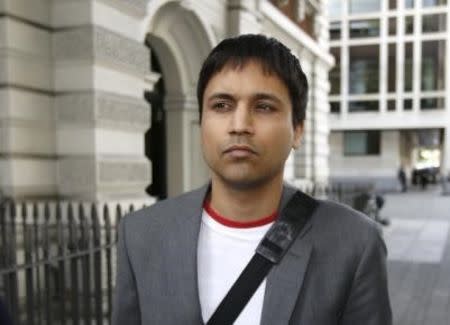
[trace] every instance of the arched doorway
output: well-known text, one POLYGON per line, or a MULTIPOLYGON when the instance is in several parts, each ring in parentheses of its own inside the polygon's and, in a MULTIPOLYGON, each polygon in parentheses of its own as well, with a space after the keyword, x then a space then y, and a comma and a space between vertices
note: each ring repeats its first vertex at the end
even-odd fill
MULTIPOLYGON (((163 199, 167 198, 167 145, 166 140, 167 136, 166 129, 166 116, 163 104, 165 96, 165 89, 164 80, 161 76, 154 86, 152 91, 145 91, 144 95, 145 99, 149 104, 151 108, 151 119, 150 128, 145 134, 145 156, 151 161, 152 181, 146 189, 148 194, 159 199, 163 199)), ((154 51, 150 47, 151 55, 151 59, 152 71, 161 75, 162 73, 160 63, 154 51)))
MULTIPOLYGON (((146 41, 155 58, 151 64, 158 63, 164 86, 162 105, 165 121, 165 143, 160 140, 152 145, 165 146, 166 160, 166 196, 173 196, 192 189, 205 183, 208 178, 208 169, 202 158, 200 143, 198 113, 198 107, 196 97, 196 86, 198 74, 203 61, 215 42, 211 37, 212 33, 208 31, 195 11, 178 2, 164 1, 159 0, 160 7, 149 11, 154 13, 149 18, 146 41)), ((159 85, 155 85, 154 90, 147 95, 152 105, 159 105, 158 101, 161 97, 151 95, 157 93, 159 85)), ((153 176, 163 180, 162 174, 153 174, 153 176)), ((159 169, 159 173, 163 173, 163 169, 159 169)))

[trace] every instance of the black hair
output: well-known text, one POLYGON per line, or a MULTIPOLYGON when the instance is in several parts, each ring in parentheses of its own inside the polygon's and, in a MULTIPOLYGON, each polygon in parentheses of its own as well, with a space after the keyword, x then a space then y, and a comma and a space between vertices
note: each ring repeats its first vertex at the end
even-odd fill
POLYGON ((308 93, 308 83, 305 75, 301 68, 299 60, 295 57, 287 47, 274 38, 269 38, 263 35, 248 34, 222 40, 214 49, 213 49, 204 62, 200 72, 197 87, 197 96, 199 107, 200 122, 202 117, 202 108, 204 91, 211 78, 229 64, 236 68, 242 67, 250 60, 255 60, 261 64, 265 72, 273 73, 282 80, 288 89, 292 105, 293 126, 303 123, 305 118, 308 93))

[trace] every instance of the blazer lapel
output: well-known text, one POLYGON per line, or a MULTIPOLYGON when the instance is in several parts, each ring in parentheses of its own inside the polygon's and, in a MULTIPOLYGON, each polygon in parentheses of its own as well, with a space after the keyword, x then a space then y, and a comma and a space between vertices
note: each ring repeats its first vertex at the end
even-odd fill
MULTIPOLYGON (((303 283, 312 250, 312 245, 302 237, 311 229, 311 221, 309 221, 304 228, 288 252, 279 264, 274 266, 267 277, 266 288, 263 306, 261 325, 288 324, 303 283)), ((280 206, 281 210, 296 190, 285 185, 280 206)))
POLYGON ((203 205, 203 201, 208 191, 209 186, 204 186, 192 194, 187 202, 183 202, 182 209, 177 213, 182 213, 187 217, 181 218, 177 218, 179 221, 177 226, 178 230, 172 234, 174 237, 170 244, 177 244, 177 249, 171 251, 174 255, 169 258, 172 267, 170 267, 170 276, 173 290, 177 293, 179 300, 175 307, 177 312, 171 312, 169 317, 175 324, 182 319, 171 319, 177 315, 183 315, 195 324, 202 324, 201 308, 198 291, 197 258, 198 237, 200 228, 203 205))

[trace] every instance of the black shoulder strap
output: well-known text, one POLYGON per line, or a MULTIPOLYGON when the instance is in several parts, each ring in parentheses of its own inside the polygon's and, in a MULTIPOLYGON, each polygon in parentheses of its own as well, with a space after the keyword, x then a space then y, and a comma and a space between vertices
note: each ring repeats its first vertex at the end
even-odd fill
POLYGON ((207 323, 207 325, 230 325, 234 322, 258 288, 274 264, 279 263, 314 212, 318 204, 315 199, 297 190, 296 192, 283 209, 276 221, 268 231, 258 246, 254 255, 219 305, 207 323))

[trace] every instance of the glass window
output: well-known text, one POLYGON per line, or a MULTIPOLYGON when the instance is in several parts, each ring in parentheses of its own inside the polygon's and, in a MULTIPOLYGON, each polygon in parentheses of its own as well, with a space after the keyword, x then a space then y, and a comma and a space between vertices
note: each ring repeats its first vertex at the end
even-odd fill
POLYGON ((388 66, 387 70, 388 86, 388 92, 395 92, 396 90, 396 44, 389 44, 388 47, 388 66))
POLYGON ((330 25, 329 29, 330 33, 330 39, 333 40, 340 39, 341 37, 341 22, 331 22, 330 25))
POLYGON ((329 18, 333 19, 340 18, 342 9, 342 0, 329 0, 328 5, 329 18))
POLYGON ((397 0, 389 0, 389 9, 392 10, 397 8, 397 0))
POLYGON ((390 17, 388 20, 388 34, 391 35, 396 35, 397 33, 397 22, 396 17, 390 17))
POLYGON ((335 60, 335 66, 330 70, 329 74, 329 78, 331 86, 330 94, 340 94, 341 90, 341 70, 340 66, 341 62, 340 53, 340 47, 335 47, 330 49, 331 54, 334 56, 335 60))
POLYGON ((420 101, 420 109, 423 110, 445 109, 445 102, 444 98, 440 97, 435 97, 433 98, 422 98, 420 101))
POLYGON ((441 5, 446 5, 447 3, 447 1, 445 0, 422 0, 422 6, 425 7, 429 7, 441 5))
POLYGON ((444 14, 433 14, 429 15, 424 15, 422 18, 422 31, 423 33, 434 32, 439 32, 446 31, 446 15, 444 14))
POLYGON ((358 13, 375 12, 380 11, 380 0, 349 0, 349 12, 352 13, 358 13))
POLYGON ((350 47, 349 70, 349 92, 353 94, 379 93, 379 45, 368 45, 366 46, 354 46, 350 47))
POLYGON ((350 30, 349 32, 350 38, 372 37, 376 37, 380 35, 380 24, 378 19, 374 19, 370 20, 358 20, 350 21, 349 26, 350 30))
POLYGON ((404 90, 407 91, 412 91, 413 86, 413 46, 412 42, 405 43, 404 55, 405 53, 404 68, 404 90))
POLYGON ((445 47, 445 40, 437 40, 435 41, 424 41, 422 44, 422 60, 421 75, 422 73, 421 82, 421 89, 425 91, 432 90, 445 90, 445 62, 446 58, 445 47))
POLYGON ((340 103, 341 102, 330 102, 330 112, 333 114, 339 114, 341 110, 340 103))
POLYGON ((405 19, 405 34, 412 34, 414 31, 414 17, 412 16, 406 16, 405 19))
POLYGON ((350 113, 359 112, 377 112, 379 109, 379 105, 378 101, 370 101, 366 100, 364 101, 351 101, 350 100, 348 109, 350 113))
POLYGON ((413 103, 412 99, 405 99, 403 102, 403 109, 406 111, 408 111, 412 110, 413 103))
POLYGON ((416 1, 412 0, 405 0, 405 8, 414 8, 414 2, 416 1))
POLYGON ((344 131, 344 156, 365 155, 379 155, 381 147, 381 135, 380 131, 376 130, 370 131, 344 131))
POLYGON ((388 100, 387 103, 387 110, 390 111, 395 111, 396 109, 396 100, 388 100))

